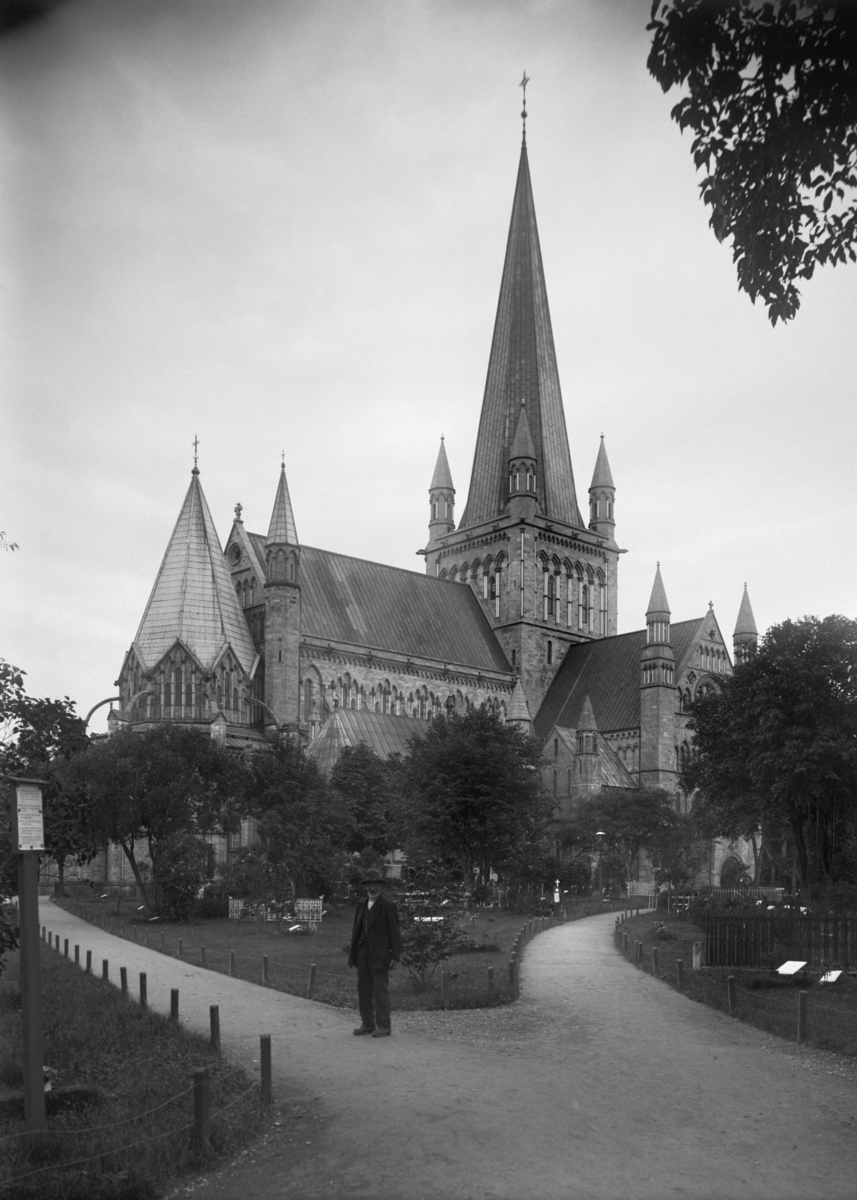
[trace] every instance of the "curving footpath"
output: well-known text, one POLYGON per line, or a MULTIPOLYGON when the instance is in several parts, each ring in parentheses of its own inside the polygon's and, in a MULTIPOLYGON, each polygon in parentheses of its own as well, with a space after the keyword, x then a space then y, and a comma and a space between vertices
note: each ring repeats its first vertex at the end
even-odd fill
POLYGON ((219 1004, 223 1049, 248 1063, 258 1056, 259 1034, 271 1034, 276 1122, 255 1147, 227 1166, 175 1184, 171 1197, 191 1195, 201 1200, 281 1199, 372 1200, 662 1200, 666 1196, 719 1200, 853 1200, 857 1190, 857 1064, 834 1055, 795 1047, 688 1000, 625 962, 612 946, 613 913, 559 926, 538 936, 524 950, 522 996, 516 1005, 492 1010, 395 1016, 392 1039, 353 1038, 356 1015, 192 966, 112 936, 48 903, 43 904, 40 923, 92 953, 94 971, 108 957, 113 980, 125 965, 134 995, 139 971, 146 970, 149 1006, 168 1014, 171 988, 179 987, 182 1023, 208 1035, 210 1004, 219 1004))

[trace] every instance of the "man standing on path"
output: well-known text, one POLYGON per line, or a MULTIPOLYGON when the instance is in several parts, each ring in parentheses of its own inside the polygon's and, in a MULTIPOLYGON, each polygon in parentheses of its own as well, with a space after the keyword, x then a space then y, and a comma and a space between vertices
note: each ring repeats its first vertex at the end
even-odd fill
POLYGON ((358 997, 361 1025, 353 1031, 355 1035, 390 1036, 391 1030, 389 987, 389 971, 392 963, 399 960, 402 947, 398 915, 394 903, 382 894, 383 877, 378 870, 370 869, 359 883, 367 889, 367 897, 357 903, 348 966, 358 968, 358 997))

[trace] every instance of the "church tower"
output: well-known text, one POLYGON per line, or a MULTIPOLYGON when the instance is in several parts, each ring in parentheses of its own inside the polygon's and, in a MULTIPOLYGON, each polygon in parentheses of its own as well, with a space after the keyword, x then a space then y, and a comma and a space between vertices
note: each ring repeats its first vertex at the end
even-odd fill
POLYGON ((675 716, 677 704, 675 686, 675 659, 670 636, 670 611, 658 563, 653 588, 646 615, 646 643, 641 654, 640 782, 643 786, 671 788, 676 778, 675 749, 675 716))
POLYGON ((265 691, 266 719, 275 718, 280 730, 296 733, 299 728, 300 638, 301 604, 300 573, 300 550, 283 462, 265 547, 265 691))
POLYGON ((736 668, 745 663, 755 654, 758 646, 758 633, 748 593, 746 582, 733 636, 734 663, 736 668))
POLYGON ((587 526, 578 506, 532 192, 525 127, 521 150, 494 329, 467 501, 458 528, 443 529, 433 518, 430 541, 424 552, 428 574, 470 585, 482 603, 513 670, 517 672, 530 709, 536 713, 569 645, 615 634, 618 549, 613 538, 612 483, 603 443, 596 470, 600 495, 609 496, 609 507, 587 526))

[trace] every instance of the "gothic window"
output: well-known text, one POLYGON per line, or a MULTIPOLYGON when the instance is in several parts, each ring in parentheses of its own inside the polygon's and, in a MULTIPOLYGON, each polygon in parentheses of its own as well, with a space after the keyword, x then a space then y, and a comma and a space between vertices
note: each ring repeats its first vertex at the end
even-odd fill
POLYGON ((547 663, 549 666, 552 662, 553 652, 553 645, 551 640, 548 640, 547 645, 547 663))
POLYGON ((432 502, 432 519, 436 520, 438 516, 438 504, 436 500, 432 502))
POLYGON ((185 705, 188 716, 192 715, 191 711, 193 704, 193 695, 192 684, 189 680, 185 686, 185 705))
POLYGON ((550 573, 546 573, 545 578, 546 591, 544 616, 546 620, 556 612, 556 579, 554 575, 550 573))
POLYGON ((579 629, 584 630, 588 627, 590 618, 590 596, 589 585, 584 583, 580 585, 579 608, 579 629))
POLYGON ((499 598, 498 583, 496 574, 492 574, 489 581, 489 588, 488 597, 494 610, 494 615, 499 617, 499 598))
POLYGON ((573 607, 574 603, 573 582, 573 578, 570 572, 566 576, 566 591, 567 599, 566 606, 567 610, 566 617, 566 623, 570 629, 573 624, 573 607))
POLYGON ((516 651, 514 648, 511 653, 511 664, 514 669, 516 666, 516 651))
POLYGON ((570 766, 567 770, 567 795, 571 795, 571 790, 572 770, 570 766))
POLYGON ((558 740, 556 737, 554 740, 554 755, 555 759, 558 758, 558 740))
POLYGON ((238 691, 237 687, 233 687, 232 692, 232 704, 233 712, 238 715, 239 708, 239 704, 238 691))
POLYGON ((163 695, 164 713, 165 717, 170 715, 171 701, 171 687, 168 679, 164 684, 163 695))
POLYGON ((222 686, 219 681, 216 688, 216 703, 218 711, 222 710, 223 705, 222 686))
POLYGON ((552 772, 552 787, 553 795, 556 796, 557 794, 557 771, 554 769, 552 772))
POLYGON ((602 582, 599 591, 600 606, 599 619, 599 630, 601 637, 606 636, 607 632, 607 593, 606 588, 602 582))

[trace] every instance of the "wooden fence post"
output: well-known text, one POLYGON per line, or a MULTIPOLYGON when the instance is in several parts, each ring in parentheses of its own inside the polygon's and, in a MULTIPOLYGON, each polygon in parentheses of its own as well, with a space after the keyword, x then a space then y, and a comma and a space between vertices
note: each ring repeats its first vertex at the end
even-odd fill
POLYGON ((109 960, 105 959, 102 962, 102 979, 106 982, 109 978, 109 960))
POLYGON ((235 951, 230 949, 229 956, 229 970, 228 972, 230 976, 234 976, 235 972, 235 951))
POLYGON ((80 948, 77 943, 74 947, 74 957, 75 965, 79 965, 80 959, 80 948))
POLYGON ((657 977, 659 974, 659 953, 657 948, 653 948, 652 953, 652 966, 653 974, 657 977))
POLYGON ((310 964, 309 971, 307 991, 307 998, 311 999, 313 996, 315 987, 316 971, 316 964, 310 964))
POLYGON ((684 985, 684 975, 683 960, 680 959, 676 961, 676 966, 677 986, 679 990, 682 990, 684 985))
POLYGON ((64 938, 64 957, 69 958, 69 940, 64 938))
POLYGON ((627 955, 628 949, 629 936, 627 932, 623 932, 622 936, 623 942, 623 953, 627 955))
POLYGON ((264 954, 262 961, 262 979, 263 985, 269 985, 269 963, 268 956, 264 954))
POLYGON ((201 1155, 207 1154, 210 1149, 210 1087, 209 1076, 207 1068, 198 1068, 193 1071, 194 1103, 193 1147, 196 1154, 201 1155))
POLYGON ((177 1023, 179 1019, 179 989, 171 989, 170 998, 170 1020, 177 1023))
POLYGON ((263 1103, 271 1103, 272 1097, 271 1035, 261 1035, 260 1040, 261 1093, 261 1099, 263 1103))
POLYGON ((147 1008, 147 978, 145 972, 141 972, 139 976, 140 1005, 143 1009, 147 1008))
POLYGON ((220 1032, 219 1009, 219 1005, 212 1005, 210 1008, 210 1043, 213 1049, 220 1050, 220 1032))
POLYGON ((91 950, 87 950, 86 955, 86 973, 91 975, 92 971, 92 954, 91 950))
POLYGON ((807 999, 808 993, 802 989, 798 994, 798 1016, 797 1039, 798 1044, 802 1044, 806 1042, 807 1036, 807 999))
POLYGON ((487 967, 488 981, 488 994, 489 998, 493 998, 495 985, 494 976, 494 970, 493 966, 487 967))
POLYGON ((637 939, 636 946, 636 958, 638 965, 642 966, 643 962, 643 954, 644 950, 642 941, 637 939))
POLYGON ((734 1015, 737 1007, 736 986, 736 981, 735 977, 731 975, 727 977, 727 999, 728 1011, 730 1015, 734 1015))
POLYGON ((516 966, 515 957, 510 957, 508 964, 508 974, 510 987, 514 988, 515 984, 516 966))
POLYGON ((128 992, 127 977, 127 968, 123 966, 120 969, 120 989, 122 997, 127 997, 128 992))

